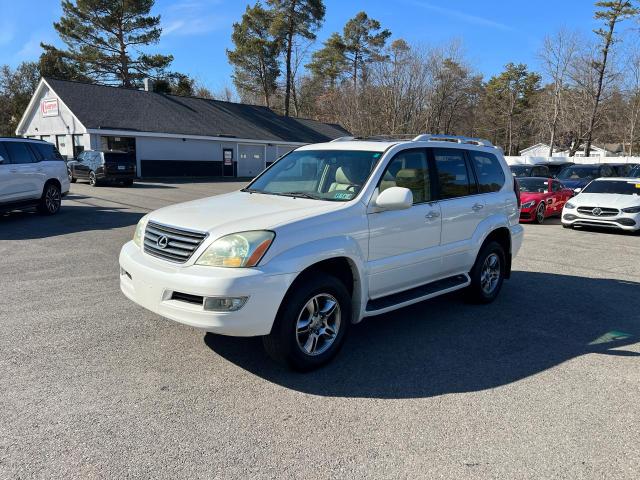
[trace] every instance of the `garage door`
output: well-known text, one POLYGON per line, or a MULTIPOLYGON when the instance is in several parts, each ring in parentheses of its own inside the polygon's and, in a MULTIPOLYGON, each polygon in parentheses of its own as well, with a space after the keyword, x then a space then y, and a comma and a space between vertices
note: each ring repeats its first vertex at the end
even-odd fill
POLYGON ((264 150, 264 146, 258 145, 238 145, 238 169, 237 174, 241 177, 254 177, 260 173, 265 167, 264 150))

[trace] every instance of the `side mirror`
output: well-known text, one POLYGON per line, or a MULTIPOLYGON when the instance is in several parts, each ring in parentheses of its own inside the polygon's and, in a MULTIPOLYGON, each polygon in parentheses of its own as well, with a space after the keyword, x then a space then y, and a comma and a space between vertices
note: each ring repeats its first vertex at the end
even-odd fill
POLYGON ((582 190, 582 188, 576 188, 572 191, 574 191, 574 195, 575 193, 576 195, 580 193, 582 190))
POLYGON ((374 204, 379 208, 385 210, 401 210, 410 208, 413 203, 413 197, 412 193, 409 189, 401 187, 390 187, 379 194, 374 204))

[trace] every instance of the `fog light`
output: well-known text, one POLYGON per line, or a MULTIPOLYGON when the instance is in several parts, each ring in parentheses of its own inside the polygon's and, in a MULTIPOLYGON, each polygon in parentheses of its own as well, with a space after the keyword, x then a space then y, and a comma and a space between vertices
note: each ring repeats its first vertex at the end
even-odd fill
POLYGON ((248 297, 206 297, 204 301, 204 309, 208 311, 213 311, 226 312, 236 311, 240 309, 244 306, 248 299, 248 297))

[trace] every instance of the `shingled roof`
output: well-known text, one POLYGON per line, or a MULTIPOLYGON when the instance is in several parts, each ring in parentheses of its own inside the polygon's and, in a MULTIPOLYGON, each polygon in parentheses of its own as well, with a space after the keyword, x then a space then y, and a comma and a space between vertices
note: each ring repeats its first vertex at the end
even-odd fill
POLYGON ((315 143, 327 141, 350 134, 338 124, 328 124, 312 120, 280 116, 266 107, 200 98, 171 95, 132 89, 105 86, 46 78, 46 82, 87 129, 101 129, 217 137, 233 137, 243 139, 305 143, 315 143))

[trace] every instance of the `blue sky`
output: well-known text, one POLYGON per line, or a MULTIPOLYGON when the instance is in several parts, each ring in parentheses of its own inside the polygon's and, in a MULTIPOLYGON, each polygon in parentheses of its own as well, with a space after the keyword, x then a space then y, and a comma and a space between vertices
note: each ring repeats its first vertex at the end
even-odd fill
MULTIPOLYGON (((536 54, 544 35, 563 27, 582 31, 588 36, 597 23, 593 19, 593 2, 588 0, 538 0, 534 2, 515 0, 369 0, 365 1, 325 0, 327 11, 326 20, 318 36, 319 43, 333 32, 341 30, 345 22, 359 11, 364 10, 392 31, 394 38, 403 38, 413 44, 438 45, 453 39, 460 41, 466 56, 473 66, 487 77, 500 71, 503 65, 510 61, 527 63, 534 69, 537 65, 536 54)), ((198 78, 202 83, 215 90, 231 84, 230 77, 231 70, 224 50, 229 47, 232 23, 240 18, 248 2, 244 0, 157 0, 155 12, 161 14, 164 31, 161 41, 153 50, 174 55, 173 69, 198 78)), ((40 52, 39 43, 43 41, 61 45, 51 22, 60 18, 61 10, 59 0, 0 0, 0 64, 7 63, 14 66, 22 61, 36 59, 40 52)))

